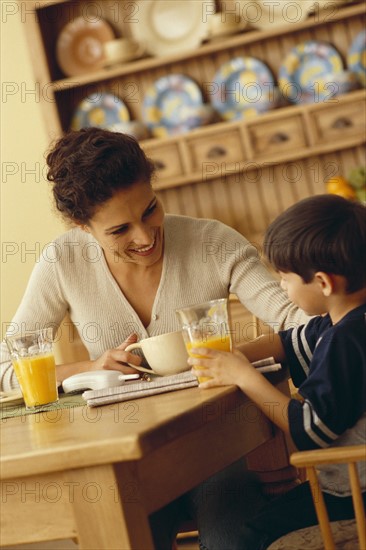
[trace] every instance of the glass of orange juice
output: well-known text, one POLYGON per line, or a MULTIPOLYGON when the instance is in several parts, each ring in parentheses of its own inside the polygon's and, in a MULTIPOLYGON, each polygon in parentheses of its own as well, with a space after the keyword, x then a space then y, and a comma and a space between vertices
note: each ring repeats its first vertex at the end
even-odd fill
MULTIPOLYGON (((225 351, 231 351, 232 346, 228 314, 228 300, 226 298, 209 301, 205 303, 192 306, 176 310, 181 323, 182 331, 183 336, 188 353, 191 357, 200 357, 191 353, 191 348, 203 347, 225 351)), ((199 382, 203 382, 210 377, 198 377, 199 382)))
POLYGON ((58 397, 55 360, 53 352, 53 347, 52 328, 39 329, 41 330, 27 331, 21 334, 6 337, 5 339, 10 353, 13 366, 25 403, 27 409, 35 410, 40 406, 51 403, 56 402, 58 397))

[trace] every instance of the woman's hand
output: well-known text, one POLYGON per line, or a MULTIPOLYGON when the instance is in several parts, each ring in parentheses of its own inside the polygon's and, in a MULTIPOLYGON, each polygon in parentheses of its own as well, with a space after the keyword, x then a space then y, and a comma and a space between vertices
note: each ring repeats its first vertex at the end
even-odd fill
POLYGON ((131 334, 122 344, 115 348, 107 350, 102 356, 92 362, 91 370, 100 370, 104 369, 111 370, 118 370, 126 374, 138 372, 130 366, 126 363, 130 363, 137 366, 141 365, 141 357, 132 353, 125 351, 125 348, 129 345, 136 342, 138 338, 136 334, 131 334))
POLYGON ((187 362, 193 367, 192 372, 196 377, 203 378, 210 377, 207 381, 200 383, 200 387, 205 388, 227 385, 236 385, 243 388, 248 381, 248 377, 255 376, 259 374, 244 355, 240 351, 236 350, 229 352, 220 351, 207 348, 196 348, 189 351, 193 355, 198 355, 201 357, 190 357, 187 362))

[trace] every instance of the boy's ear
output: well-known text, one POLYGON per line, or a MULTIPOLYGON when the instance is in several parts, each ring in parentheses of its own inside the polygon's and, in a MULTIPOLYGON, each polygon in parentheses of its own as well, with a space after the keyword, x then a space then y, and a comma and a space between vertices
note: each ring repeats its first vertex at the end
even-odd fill
POLYGON ((324 272, 316 272, 314 276, 314 280, 320 285, 322 292, 324 296, 330 296, 334 290, 334 282, 331 276, 328 274, 324 272))

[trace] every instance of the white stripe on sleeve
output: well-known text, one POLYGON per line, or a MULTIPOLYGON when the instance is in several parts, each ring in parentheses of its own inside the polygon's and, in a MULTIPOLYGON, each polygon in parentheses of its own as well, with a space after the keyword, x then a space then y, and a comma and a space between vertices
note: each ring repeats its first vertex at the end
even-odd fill
POLYGON ((324 441, 312 430, 311 425, 312 415, 312 411, 309 402, 304 402, 303 409, 304 429, 307 434, 318 446, 323 447, 327 447, 329 444, 324 441))
POLYGON ((310 404, 310 402, 308 402, 310 407, 311 407, 313 418, 314 424, 328 437, 333 440, 338 439, 339 435, 333 432, 324 424, 310 404))
POLYGON ((309 373, 309 368, 301 352, 300 351, 298 343, 298 338, 299 328, 294 328, 291 335, 292 342, 293 348, 298 360, 304 371, 306 375, 307 377, 309 373))
POLYGON ((306 332, 305 328, 307 327, 304 327, 300 335, 301 340, 304 350, 309 362, 312 360, 313 354, 310 348, 306 338, 306 332))

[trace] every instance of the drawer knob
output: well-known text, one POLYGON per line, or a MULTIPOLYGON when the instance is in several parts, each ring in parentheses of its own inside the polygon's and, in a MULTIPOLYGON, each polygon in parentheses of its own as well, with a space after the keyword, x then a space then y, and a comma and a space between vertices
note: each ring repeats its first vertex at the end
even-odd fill
POLYGON ((225 148, 218 146, 214 146, 209 150, 206 157, 211 159, 221 157, 226 155, 227 154, 227 150, 225 148))
POLYGON ((166 168, 166 166, 164 162, 160 160, 154 160, 153 162, 156 169, 158 170, 162 170, 166 168))
POLYGON ((352 121, 348 118, 344 117, 340 117, 333 122, 332 127, 333 128, 337 129, 341 129, 353 126, 353 125, 352 121))
POLYGON ((276 144, 283 143, 289 140, 289 136, 286 134, 282 132, 278 132, 278 133, 272 135, 270 139, 270 143, 272 144, 276 144))

